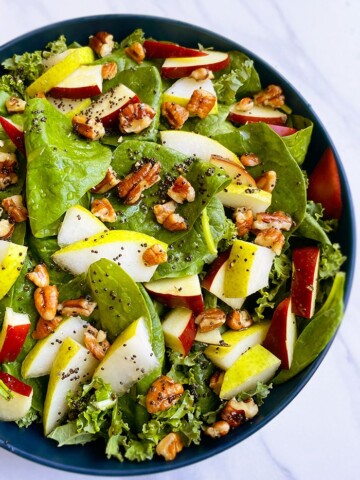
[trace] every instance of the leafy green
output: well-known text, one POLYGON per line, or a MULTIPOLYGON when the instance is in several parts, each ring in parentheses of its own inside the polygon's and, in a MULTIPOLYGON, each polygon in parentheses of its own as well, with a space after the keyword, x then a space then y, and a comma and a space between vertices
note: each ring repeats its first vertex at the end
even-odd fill
POLYGON ((27 414, 19 420, 16 421, 16 424, 21 428, 28 428, 30 425, 39 420, 39 412, 37 411, 32 407, 31 407, 27 414))
POLYGON ((133 43, 137 42, 143 44, 143 43, 145 39, 144 33, 142 29, 136 29, 119 43, 121 48, 125 48, 132 45, 133 43))
POLYGON ((66 38, 64 35, 60 35, 57 39, 47 44, 44 51, 43 52, 43 56, 44 58, 48 58, 54 55, 62 53, 68 49, 66 38))
POLYGON ((59 303, 69 299, 73 299, 90 296, 91 290, 88 284, 86 278, 86 273, 79 275, 67 282, 62 283, 59 289, 59 303))
POLYGON ((248 400, 249 398, 253 398, 255 402, 258 406, 261 406, 264 402, 264 401, 271 392, 272 386, 272 384, 265 384, 259 381, 258 381, 254 390, 250 392, 241 392, 238 396, 237 398, 239 401, 244 400, 248 400))
POLYGON ((304 162, 308 149, 311 139, 313 128, 313 124, 310 120, 305 118, 298 115, 292 115, 288 120, 288 125, 299 130, 295 133, 281 138, 285 144, 296 162, 300 165, 304 162))
POLYGON ((224 231, 223 236, 220 241, 218 247, 220 252, 226 251, 226 250, 232 246, 234 242, 237 237, 237 231, 236 226, 233 221, 228 218, 226 218, 225 228, 224 231))
POLYGON ((42 73, 44 69, 43 63, 42 52, 40 51, 36 51, 31 53, 27 52, 21 55, 14 54, 12 58, 9 58, 3 61, 1 65, 7 70, 11 72, 11 74, 16 81, 20 80, 26 84, 30 83, 37 79, 42 73))
POLYGON ((221 134, 229 133, 238 130, 231 122, 227 121, 227 117, 229 112, 229 107, 219 104, 218 107, 218 113, 209 115, 205 118, 201 119, 197 117, 191 117, 187 120, 182 129, 184 131, 189 131, 193 132, 210 137, 221 134))
POLYGON ((323 244, 321 247, 321 251, 319 269, 319 279, 322 280, 328 279, 334 277, 339 270, 346 259, 342 254, 339 244, 334 243, 332 244, 323 244))
POLYGON ((296 235, 317 241, 323 244, 327 244, 331 245, 331 241, 326 233, 329 233, 336 229, 338 225, 338 221, 336 219, 324 220, 323 217, 324 210, 321 204, 312 201, 308 201, 306 207, 306 212, 303 220, 299 226, 297 230, 296 235))
POLYGON ((75 421, 72 421, 58 427, 49 434, 47 437, 58 442, 58 446, 61 447, 67 445, 84 445, 96 439, 93 434, 86 432, 79 432, 75 421))
POLYGON ((25 86, 23 81, 22 80, 18 78, 14 78, 12 74, 5 74, 7 75, 2 75, 0 78, 0 91, 3 91, 7 93, 12 96, 17 96, 24 97, 25 95, 26 86, 25 86))

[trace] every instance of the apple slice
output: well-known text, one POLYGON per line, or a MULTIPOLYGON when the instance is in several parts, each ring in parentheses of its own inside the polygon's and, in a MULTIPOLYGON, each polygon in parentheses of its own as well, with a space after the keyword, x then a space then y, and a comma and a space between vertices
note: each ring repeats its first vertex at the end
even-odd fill
POLYGON ((7 118, 0 116, 0 124, 9 138, 18 150, 25 156, 26 156, 25 144, 23 128, 17 125, 7 118))
POLYGON ((74 393, 79 387, 81 383, 85 383, 91 380, 93 373, 99 362, 90 352, 89 350, 77 342, 73 338, 67 337, 60 347, 52 365, 49 380, 44 406, 43 419, 44 432, 46 436, 58 426, 65 416, 68 409, 68 404, 67 400, 69 392, 74 393))
POLYGON ((25 341, 31 325, 28 313, 26 314, 18 313, 14 312, 12 308, 6 307, 4 319, 0 336, 0 363, 15 361, 21 350, 25 341))
POLYGON ((250 392, 254 390, 258 382, 266 383, 271 380, 280 366, 281 361, 270 352, 260 345, 255 345, 237 359, 230 369, 226 371, 219 395, 221 399, 230 399, 242 392, 250 392))
POLYGON ((68 271, 75 275, 79 275, 86 272, 91 264, 102 258, 114 261, 124 269, 132 278, 136 282, 148 282, 153 275, 158 265, 148 266, 143 259, 143 254, 146 249, 154 245, 160 245, 165 252, 167 249, 167 244, 145 234, 133 231, 119 230, 113 230, 94 235, 90 237, 67 246, 54 253, 52 257, 53 261, 63 269, 68 271))
POLYGON ((80 205, 76 205, 69 208, 66 213, 58 234, 57 241, 60 247, 63 247, 85 239, 99 233, 103 233, 108 231, 107 227, 94 215, 91 212, 80 205))
POLYGON ((289 127, 280 125, 268 124, 269 127, 276 133, 280 136, 283 137, 295 134, 298 130, 294 128, 289 127))
POLYGON ((213 154, 210 159, 210 162, 218 168, 223 169, 230 178, 232 178, 234 184, 251 186, 256 188, 256 183, 254 179, 240 164, 213 154))
POLYGON ((275 309, 268 332, 264 341, 263 346, 281 360, 281 367, 284 369, 289 369, 292 362, 295 342, 297 337, 297 329, 295 316, 292 311, 291 297, 286 297, 275 309))
POLYGON ((29 352, 22 363, 21 372, 23 379, 34 378, 50 374, 52 365, 61 345, 67 337, 71 337, 79 343, 84 345, 84 333, 89 324, 80 317, 68 317, 63 320, 52 334, 47 337, 36 342, 35 346, 29 352))
POLYGON ((262 322, 260 323, 256 323, 248 328, 239 331, 229 330, 225 332, 222 336, 224 346, 216 346, 212 345, 206 348, 204 352, 208 359, 218 367, 224 370, 228 370, 238 358, 241 355, 254 345, 261 344, 265 338, 271 322, 262 322))
POLYGON ((144 377, 155 369, 159 367, 159 363, 152 349, 150 341, 149 334, 144 318, 140 317, 129 325, 116 339, 107 352, 104 358, 98 366, 93 377, 101 377, 105 383, 110 384, 113 392, 119 395, 123 394, 144 377))
POLYGON ((330 147, 328 147, 325 151, 309 177, 308 196, 309 199, 322 204, 325 218, 332 219, 330 218, 339 219, 341 216, 342 210, 341 185, 339 173, 334 155, 330 147))
POLYGON ((175 308, 167 315, 162 323, 162 327, 166 346, 180 353, 184 356, 186 356, 190 350, 194 341, 196 335, 197 329, 195 322, 195 316, 193 311, 187 308, 175 308))
POLYGON ((320 256, 320 251, 319 247, 309 246, 307 247, 301 247, 293 249, 293 255, 292 259, 293 265, 293 270, 291 286, 291 290, 292 310, 294 314, 305 318, 310 319, 314 314, 317 291, 318 276, 320 256))
POLYGON ((0 240, 0 300, 3 298, 13 285, 20 274, 27 252, 27 247, 3 240, 0 240))
MULTIPOLYGON (((212 82, 210 78, 203 80, 197 80, 191 77, 184 77, 179 79, 170 87, 163 93, 162 100, 164 102, 173 102, 180 105, 186 107, 194 91, 200 89, 208 92, 212 94, 216 97, 216 93, 212 82)), ((209 114, 217 114, 218 112, 217 100, 209 114)))
POLYGON ((208 137, 192 132, 170 130, 160 131, 161 143, 168 148, 176 150, 190 157, 196 157, 203 161, 210 162, 212 155, 217 155, 225 159, 231 160, 241 166, 243 166, 236 155, 218 142, 208 137))
POLYGON ((200 68, 206 68, 212 71, 217 71, 226 68, 230 63, 230 58, 227 53, 216 51, 208 51, 206 56, 190 57, 168 58, 165 61, 161 69, 161 75, 165 78, 169 78, 174 79, 189 76, 193 70, 200 68))
POLYGON ((48 58, 44 58, 42 62, 46 70, 50 68, 64 60, 70 53, 74 51, 74 49, 68 49, 60 53, 54 55, 50 55, 48 58))
POLYGON ((94 100, 88 108, 82 112, 86 117, 100 119, 104 126, 104 127, 108 128, 112 127, 118 123, 118 118, 120 110, 125 107, 129 103, 135 103, 140 101, 135 93, 123 84, 120 84, 94 100))
POLYGON ((189 276, 176 278, 167 278, 147 283, 144 285, 151 296, 153 298, 157 301, 166 305, 171 308, 180 307, 185 307, 193 311, 197 315, 204 310, 204 306, 200 283, 197 275, 193 275, 189 276))
POLYGON ((178 45, 178 44, 166 42, 161 42, 153 40, 145 40, 143 44, 146 54, 146 58, 162 58, 185 57, 198 57, 205 56, 208 54, 206 52, 178 45))
POLYGON ((22 382, 15 377, 7 373, 0 371, 0 381, 8 392, 8 398, 4 398, 0 393, 0 421, 15 421, 19 420, 27 414, 31 408, 32 402, 33 391, 32 387, 22 382))
POLYGON ((99 95, 102 93, 103 78, 102 75, 102 65, 91 65, 89 66, 81 66, 69 75, 49 91, 50 95, 55 98, 59 98, 82 99, 99 95))
POLYGON ((236 298, 226 297, 224 293, 224 287, 225 273, 227 269, 228 261, 230 254, 230 249, 226 251, 219 254, 215 261, 211 265, 202 282, 202 287, 204 288, 228 305, 234 309, 240 309, 244 302, 246 298, 236 298))
POLYGON ((220 331, 220 327, 210 331, 202 333, 198 331, 195 337, 195 341, 208 344, 211 345, 220 345, 223 343, 223 339, 220 331))
POLYGON ((90 98, 81 99, 77 99, 61 98, 61 99, 50 97, 52 96, 47 96, 47 99, 53 106, 67 117, 72 119, 74 115, 78 114, 90 106, 91 102, 90 98))
POLYGON ((279 110, 270 107, 260 106, 254 105, 252 109, 248 111, 242 111, 236 108, 236 103, 230 107, 229 112, 228 118, 231 122, 236 123, 244 124, 249 123, 261 122, 274 125, 284 125, 287 119, 287 115, 279 110))
POLYGON ((230 183, 225 189, 218 193, 218 197, 224 206, 232 208, 246 207, 251 209, 255 215, 261 212, 265 212, 271 204, 272 198, 272 194, 264 190, 259 189, 259 188, 244 184, 230 183))

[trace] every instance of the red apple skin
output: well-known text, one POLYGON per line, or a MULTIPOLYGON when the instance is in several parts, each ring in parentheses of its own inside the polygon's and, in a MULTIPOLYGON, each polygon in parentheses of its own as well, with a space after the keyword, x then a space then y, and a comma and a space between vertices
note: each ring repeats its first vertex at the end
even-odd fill
POLYGON ((195 70, 199 68, 206 68, 214 72, 222 69, 227 67, 230 63, 230 58, 229 56, 222 61, 215 63, 198 65, 198 66, 194 65, 190 66, 174 67, 166 67, 161 69, 161 74, 163 78, 175 79, 182 78, 188 76, 195 70))
POLYGON ((292 310, 294 314, 309 319, 313 316, 312 300, 317 290, 317 266, 320 254, 320 249, 317 247, 310 246, 306 247, 301 247, 293 249, 293 272, 291 286, 291 290, 292 310))
POLYGON ((281 368, 286 369, 290 369, 291 360, 287 346, 287 338, 288 334, 287 330, 288 326, 288 315, 291 314, 291 297, 286 297, 275 309, 269 329, 262 345, 268 350, 281 360, 281 368))
POLYGON ((10 390, 23 396, 28 397, 31 395, 32 391, 32 387, 24 383, 15 377, 5 372, 0 371, 0 379, 10 390))
POLYGON ((298 131, 297 129, 285 126, 273 124, 268 124, 269 127, 276 133, 280 136, 282 137, 289 136, 296 133, 298 131))
POLYGON ((343 207, 341 195, 341 185, 339 173, 334 155, 330 147, 328 147, 325 151, 309 177, 308 198, 314 202, 321 203, 324 209, 324 217, 328 219, 340 219, 343 207))
POLYGON ((256 117, 254 116, 250 117, 246 115, 242 115, 241 113, 229 112, 228 118, 232 123, 236 123, 244 125, 250 123, 256 123, 261 122, 277 126, 283 126, 286 121, 286 116, 279 116, 278 118, 272 117, 266 118, 268 117, 256 117))
POLYGON ((59 87, 55 87, 50 90, 49 94, 53 97, 59 99, 63 98, 76 99, 83 99, 92 97, 102 94, 101 90, 98 85, 89 85, 91 86, 77 87, 71 88, 59 87))
POLYGON ((137 103, 141 101, 140 100, 139 98, 136 94, 135 96, 131 98, 128 102, 123 105, 118 109, 112 112, 108 115, 100 119, 104 127, 109 129, 118 127, 119 115, 120 111, 128 105, 133 103, 137 103))
POLYGON ((30 328, 30 323, 25 324, 13 326, 9 325, 7 329, 5 339, 0 351, 0 363, 11 362, 15 361, 21 350, 25 341, 30 328))
POLYGON ((218 271, 222 266, 228 259, 230 255, 231 248, 221 253, 211 265, 202 282, 202 287, 208 290, 210 290, 213 281, 218 271))
POLYGON ((0 116, 0 124, 9 138, 13 143, 18 150, 26 157, 25 143, 24 136, 24 132, 18 128, 15 124, 8 120, 7 118, 0 116))
POLYGON ((195 323, 195 317, 194 313, 193 313, 186 327, 181 335, 180 335, 179 339, 183 346, 184 351, 183 354, 185 356, 188 354, 194 342, 197 331, 197 326, 195 323))
POLYGON ((188 308, 193 311, 196 316, 204 311, 204 304, 203 299, 201 295, 187 296, 180 296, 169 294, 164 294, 148 290, 148 292, 152 298, 161 303, 171 308, 182 307, 188 308))
POLYGON ((207 54, 199 50, 193 49, 170 43, 160 42, 152 40, 145 40, 143 44, 146 54, 146 58, 170 58, 189 57, 193 57, 204 56, 207 54))

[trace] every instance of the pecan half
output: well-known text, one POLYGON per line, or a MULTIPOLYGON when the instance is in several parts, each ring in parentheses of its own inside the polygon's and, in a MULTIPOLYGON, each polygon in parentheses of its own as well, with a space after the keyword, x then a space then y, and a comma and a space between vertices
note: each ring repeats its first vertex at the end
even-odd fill
POLYGON ((202 89, 198 89, 193 92, 191 97, 186 107, 190 114, 198 117, 202 119, 206 118, 209 114, 215 105, 216 101, 216 96, 208 91, 202 89))
POLYGON ((170 214, 175 212, 177 206, 176 202, 172 201, 170 201, 163 204, 158 204, 154 205, 153 209, 156 219, 159 224, 163 224, 166 219, 170 214))
POLYGON ((177 203, 181 204, 185 201, 189 202, 193 202, 195 199, 195 190, 187 179, 181 175, 175 179, 175 181, 172 186, 168 189, 167 193, 169 197, 177 203))
POLYGON ((167 216, 163 223, 164 228, 170 231, 179 231, 186 230, 188 229, 188 225, 185 219, 180 215, 175 213, 171 213, 171 214, 167 216))
POLYGON ((84 333, 84 341, 85 345, 95 358, 100 361, 103 359, 107 351, 110 347, 110 344, 106 338, 106 333, 101 330, 97 330, 94 326, 89 325, 87 329, 84 333))
POLYGON ((214 77, 214 75, 212 71, 206 68, 202 67, 196 69, 191 72, 190 77, 193 78, 197 81, 202 81, 208 79, 213 79, 214 77))
POLYGON ((116 62, 108 62, 110 63, 105 63, 102 67, 101 74, 103 79, 108 80, 112 79, 116 76, 118 69, 116 62))
POLYGON ((235 104, 235 108, 237 111, 246 112, 251 110, 254 106, 254 100, 249 97, 245 97, 235 104))
POLYGON ((261 91, 254 95, 254 101, 256 105, 267 106, 274 108, 282 107, 285 103, 285 97, 282 90, 280 86, 274 85, 271 84, 261 91))
POLYGON ((195 322, 198 326, 199 333, 205 333, 213 330, 219 327, 225 323, 226 319, 226 315, 224 311, 218 308, 212 308, 206 310, 200 314, 196 317, 195 322))
POLYGON ((149 105, 144 103, 136 102, 138 103, 131 103, 126 106, 120 111, 119 118, 119 128, 122 133, 139 133, 150 126, 156 114, 155 110, 149 105))
POLYGON ((28 212, 26 208, 23 203, 23 199, 21 195, 14 195, 6 198, 2 201, 2 205, 8 214, 9 218, 12 222, 19 223, 27 220, 28 216, 28 212))
POLYGON ((210 378, 209 383, 209 387, 219 396, 220 392, 224 378, 225 372, 220 370, 216 370, 212 376, 210 378))
POLYGON ((149 247, 143 252, 143 256, 142 256, 145 266, 149 266, 147 267, 158 265, 167 261, 167 254, 166 252, 161 245, 157 244, 154 245, 150 247, 149 247))
POLYGON ((135 61, 139 64, 141 64, 145 58, 145 51, 143 45, 139 42, 134 42, 134 43, 124 49, 125 53, 129 56, 135 61))
POLYGON ((26 103, 25 101, 17 97, 13 96, 12 95, 5 103, 8 113, 22 113, 25 111, 26 103))
POLYGON ((34 298, 35 306, 38 312, 43 319, 48 321, 53 320, 56 315, 58 304, 58 290, 56 286, 49 286, 41 287, 37 288, 34 293, 34 298))
POLYGON ((161 108, 161 113, 166 119, 171 126, 175 129, 181 129, 184 124, 188 118, 189 114, 188 110, 184 107, 176 103, 172 102, 163 102, 161 108))
POLYGON ((57 316, 52 319, 53 320, 48 321, 41 317, 40 317, 38 321, 35 329, 32 334, 32 338, 36 340, 39 340, 45 338, 54 332, 62 320, 62 316, 57 316))
POLYGON ((114 208, 110 202, 106 197, 101 199, 96 199, 92 202, 91 207, 91 212, 102 221, 112 223, 116 221, 116 214, 114 208))
POLYGON ((254 242, 258 245, 268 247, 274 251, 276 255, 280 255, 283 247, 285 243, 285 238, 279 229, 275 228, 270 228, 260 231, 256 236, 254 242))
POLYGON ((171 406, 175 405, 182 395, 184 391, 183 386, 179 383, 175 383, 175 381, 169 377, 164 375, 161 375, 153 382, 147 393, 146 398, 146 405, 147 411, 151 414, 169 409, 171 406))
POLYGON ((234 310, 227 315, 226 322, 227 326, 231 329, 236 331, 241 330, 247 328, 253 324, 253 320, 251 316, 247 310, 234 310))
POLYGON ((175 459, 177 453, 181 452, 184 446, 179 434, 172 432, 167 435, 160 441, 156 447, 156 453, 159 455, 164 457, 166 461, 171 461, 175 459))
POLYGON ((89 46, 93 49, 95 53, 101 57, 108 55, 113 51, 114 45, 113 35, 107 32, 102 31, 95 34, 97 35, 89 37, 89 46))
POLYGON ((230 426, 229 423, 223 420, 220 420, 208 427, 204 430, 204 433, 212 438, 219 438, 224 436, 228 434, 230 430, 230 426))
POLYGON ((249 233, 252 227, 253 223, 254 217, 253 213, 251 209, 246 207, 240 207, 235 209, 234 214, 234 219, 238 234, 241 237, 243 237, 249 233))
POLYGON ((99 121, 98 121, 93 118, 88 118, 83 115, 75 115, 72 120, 72 122, 75 132, 82 136, 89 139, 93 141, 101 139, 105 134, 105 130, 103 124, 99 121))
POLYGON ((117 185, 120 181, 117 177, 115 172, 112 167, 109 167, 106 174, 104 178, 101 182, 91 189, 91 192, 101 194, 105 193, 109 191, 117 185))
POLYGON ((277 175, 275 171, 270 170, 266 172, 262 175, 256 179, 256 184, 258 188, 268 192, 271 193, 274 189, 276 185, 277 177, 277 175))
POLYGON ((50 281, 48 271, 45 265, 46 264, 37 264, 33 271, 28 273, 26 276, 28 279, 38 287, 42 288, 43 287, 49 286, 50 281))
POLYGON ((265 230, 269 228, 276 228, 280 230, 288 231, 292 228, 293 224, 293 220, 289 215, 284 212, 280 211, 275 212, 271 213, 262 212, 257 214, 254 222, 252 228, 257 231, 260 230, 265 230))
POLYGON ((159 174, 161 167, 159 162, 154 163, 148 162, 141 166, 138 170, 128 175, 118 183, 118 193, 120 198, 125 198, 124 203, 128 205, 133 205, 139 200, 143 191, 151 187, 161 179, 159 174))
POLYGON ((225 421, 228 422, 231 427, 235 428, 241 425, 247 420, 252 419, 258 412, 258 407, 255 403, 251 397, 249 400, 239 402, 235 399, 230 399, 220 413, 220 417, 225 421))
POLYGON ((10 185, 17 183, 18 177, 16 173, 17 163, 16 156, 12 153, 8 153, 0 152, 0 190, 4 190, 10 185))
POLYGON ((255 166, 260 164, 261 162, 260 158, 255 154, 253 153, 245 153, 240 156, 240 160, 244 167, 250 167, 255 166))
POLYGON ((15 226, 14 224, 5 219, 1 219, 3 220, 0 220, 0 239, 4 240, 9 238, 12 236, 15 226))
POLYGON ((88 317, 92 314, 97 305, 97 302, 92 302, 85 298, 80 298, 76 299, 70 299, 63 302, 57 308, 60 309, 63 316, 74 316, 78 315, 88 317))

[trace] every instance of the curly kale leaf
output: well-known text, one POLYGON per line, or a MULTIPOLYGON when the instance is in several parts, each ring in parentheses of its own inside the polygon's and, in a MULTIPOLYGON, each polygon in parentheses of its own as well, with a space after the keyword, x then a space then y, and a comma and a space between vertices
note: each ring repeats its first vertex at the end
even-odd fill
POLYGON ((60 35, 58 39, 47 44, 43 53, 43 58, 48 58, 52 56, 57 54, 62 53, 68 49, 66 38, 64 35, 60 35))
POLYGON ((32 53, 26 52, 20 56, 16 54, 2 62, 2 66, 7 70, 11 72, 11 74, 16 81, 20 80, 27 84, 32 82, 40 76, 44 70, 42 52, 40 51, 36 51, 32 53))
POLYGON ((6 92, 7 93, 13 96, 19 96, 24 97, 25 93, 25 88, 26 88, 23 81, 19 78, 14 78, 11 74, 7 74, 0 77, 0 91, 6 92))

